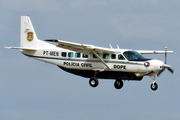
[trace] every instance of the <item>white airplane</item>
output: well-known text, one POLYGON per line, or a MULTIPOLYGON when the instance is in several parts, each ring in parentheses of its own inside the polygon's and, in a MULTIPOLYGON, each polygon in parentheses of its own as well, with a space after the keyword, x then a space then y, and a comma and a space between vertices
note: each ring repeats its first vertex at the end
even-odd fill
POLYGON ((147 59, 142 56, 142 54, 165 54, 165 62, 166 60, 167 53, 173 53, 173 51, 167 51, 167 48, 163 51, 130 50, 126 49, 119 49, 119 46, 117 49, 113 49, 110 44, 111 48, 107 48, 99 47, 91 45, 68 42, 60 40, 53 39, 49 39, 44 41, 38 39, 30 19, 29 16, 21 16, 21 30, 20 47, 4 47, 11 49, 19 49, 21 53, 29 57, 49 63, 56 65, 60 68, 70 73, 91 79, 89 81, 90 86, 95 87, 99 84, 98 79, 115 79, 114 85, 117 90, 123 87, 123 80, 135 80, 139 81, 142 80, 143 76, 149 76, 153 79, 153 83, 150 86, 152 90, 156 90, 158 87, 156 81, 158 77, 163 71, 167 69, 174 74, 174 70, 168 65, 164 62, 159 60, 151 59, 147 59), (54 43, 58 45, 47 43, 49 42, 54 43))

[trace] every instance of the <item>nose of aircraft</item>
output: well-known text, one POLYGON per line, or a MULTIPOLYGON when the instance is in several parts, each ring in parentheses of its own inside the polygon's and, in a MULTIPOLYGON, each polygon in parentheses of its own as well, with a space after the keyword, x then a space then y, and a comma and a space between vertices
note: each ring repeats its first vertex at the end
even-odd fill
POLYGON ((162 70, 163 67, 165 63, 163 61, 157 60, 153 60, 154 65, 156 66, 157 70, 162 70))
POLYGON ((163 68, 170 68, 170 65, 164 63, 160 66, 163 68))
POLYGON ((158 76, 167 69, 173 74, 174 74, 174 70, 170 68, 172 67, 171 66, 161 61, 159 65, 160 65, 160 69, 161 69, 158 74, 158 76))

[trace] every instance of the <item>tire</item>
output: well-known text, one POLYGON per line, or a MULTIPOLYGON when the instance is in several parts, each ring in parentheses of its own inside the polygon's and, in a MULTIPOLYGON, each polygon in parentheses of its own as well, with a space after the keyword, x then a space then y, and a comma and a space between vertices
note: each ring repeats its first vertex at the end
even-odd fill
POLYGON ((153 91, 157 90, 158 88, 158 87, 157 83, 155 83, 153 84, 152 82, 151 86, 150 86, 153 91))
POLYGON ((117 89, 121 89, 123 86, 123 81, 121 80, 116 80, 114 83, 114 87, 117 89))
POLYGON ((98 86, 99 83, 97 78, 93 77, 91 79, 90 77, 89 83, 91 87, 95 87, 98 86))

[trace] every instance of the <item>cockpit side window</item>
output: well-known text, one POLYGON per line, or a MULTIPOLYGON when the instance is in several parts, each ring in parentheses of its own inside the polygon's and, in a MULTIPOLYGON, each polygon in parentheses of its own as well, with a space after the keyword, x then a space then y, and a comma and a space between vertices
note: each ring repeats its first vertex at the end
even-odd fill
POLYGON ((133 51, 127 51, 123 53, 123 54, 127 59, 133 61, 131 60, 135 60, 144 59, 144 58, 140 53, 133 51))
POLYGON ((125 60, 125 59, 120 53, 118 56, 118 60, 125 60))

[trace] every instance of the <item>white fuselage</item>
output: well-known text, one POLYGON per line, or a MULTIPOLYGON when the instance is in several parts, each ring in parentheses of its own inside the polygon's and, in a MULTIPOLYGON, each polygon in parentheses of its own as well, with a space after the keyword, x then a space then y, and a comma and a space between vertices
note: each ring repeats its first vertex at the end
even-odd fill
MULTIPOLYGON (((65 68, 70 69, 84 70, 88 70, 97 71, 95 70, 104 71, 110 71, 129 72, 140 73, 155 72, 155 73, 160 71, 161 70, 160 66, 164 63, 161 61, 157 60, 137 61, 128 61, 127 59, 123 60, 119 60, 117 57, 120 53, 113 53, 115 54, 116 58, 111 59, 111 54, 107 55, 109 56, 109 58, 105 58, 103 59, 110 68, 111 69, 107 69, 107 68, 98 58, 94 58, 93 55, 93 54, 88 55, 88 57, 87 59, 84 55, 83 57, 83 53, 79 53, 72 51, 56 47, 55 45, 54 47, 46 48, 40 48, 35 51, 29 50, 21 50, 22 53, 30 57, 49 63, 65 68), (147 68, 144 64, 147 62, 150 64, 147 68)), ((103 58, 103 54, 99 54, 100 57, 103 58)))

